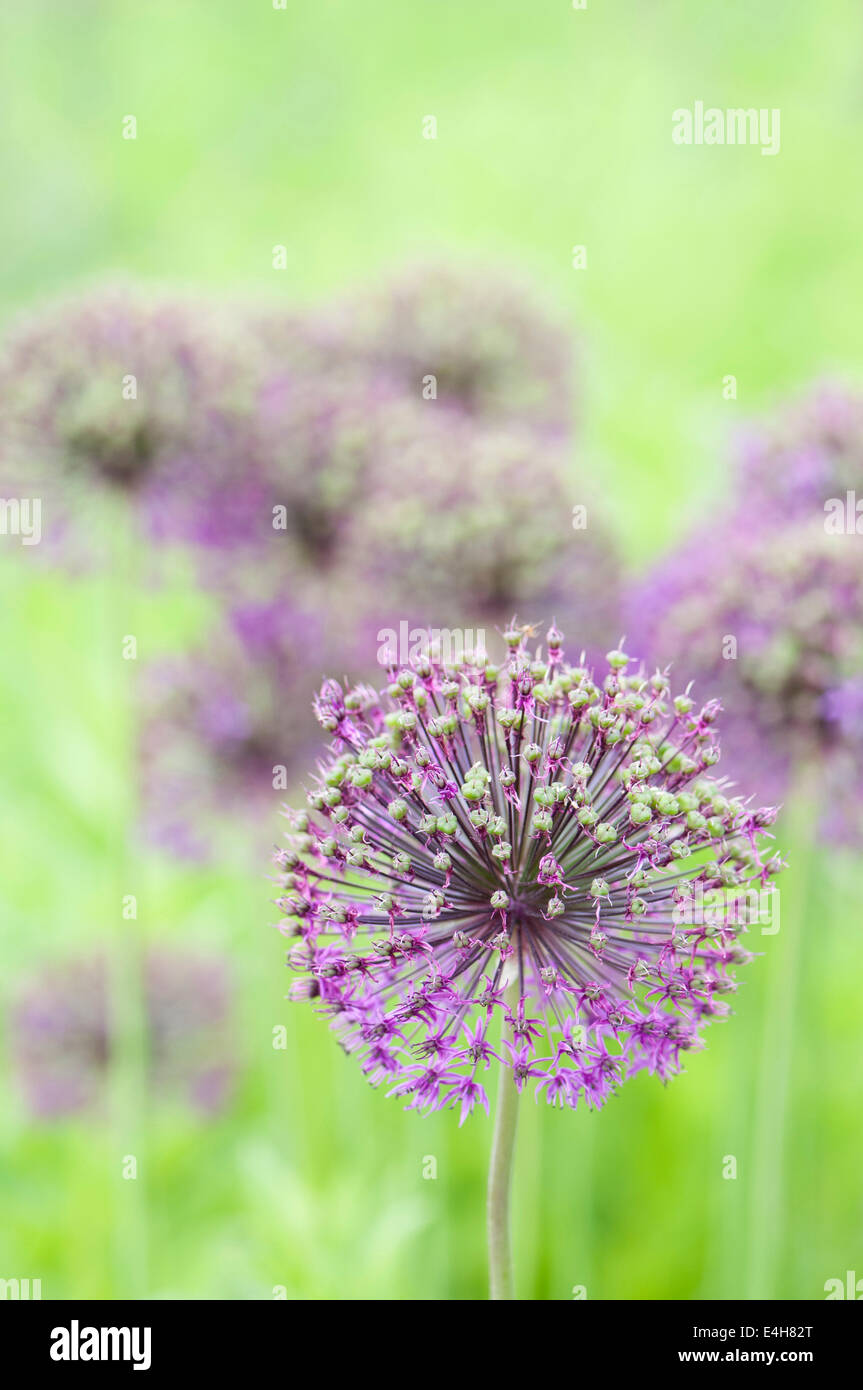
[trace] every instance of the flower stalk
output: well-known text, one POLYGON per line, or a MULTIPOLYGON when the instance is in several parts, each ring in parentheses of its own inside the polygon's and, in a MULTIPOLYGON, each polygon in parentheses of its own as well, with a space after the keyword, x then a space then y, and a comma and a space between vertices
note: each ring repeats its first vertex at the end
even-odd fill
POLYGON ((763 1025, 762 1048, 754 1109, 756 1124, 753 1145, 747 1295, 749 1299, 775 1299, 775 1288, 780 1259, 786 1189, 786 1148, 794 1041, 794 1021, 799 1002, 801 955, 814 868, 817 816, 813 817, 813 807, 818 807, 818 768, 803 764, 789 802, 787 824, 793 876, 784 896, 781 941, 778 953, 773 953, 763 1025))
MULTIPOLYGON (((511 1233, 511 1205, 510 1201, 517 1129, 519 1093, 511 1072, 502 1068, 498 1083, 496 1114, 490 1159, 487 1199, 487 1219, 489 1274, 489 1297, 491 1301, 511 1300, 515 1299, 511 1233)), ((516 978, 508 987, 505 997, 509 1008, 513 1010, 518 1006, 518 983, 516 978)))

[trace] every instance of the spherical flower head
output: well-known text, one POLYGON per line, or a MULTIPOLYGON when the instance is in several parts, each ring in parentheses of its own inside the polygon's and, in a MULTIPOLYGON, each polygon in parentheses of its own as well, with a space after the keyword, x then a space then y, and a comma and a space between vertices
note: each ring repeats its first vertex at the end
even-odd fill
POLYGON ((741 442, 736 483, 739 505, 751 515, 759 515, 766 524, 778 518, 803 521, 824 516, 825 504, 837 499, 844 505, 847 492, 859 489, 863 466, 863 396, 836 383, 823 382, 770 418, 763 426, 750 429, 741 442))
MULTIPOLYGON (((53 1119, 104 1105, 112 1045, 109 961, 101 954, 53 965, 21 988, 10 1011, 10 1047, 13 1068, 31 1111, 40 1119, 53 1119)), ((193 1110, 208 1114, 222 1110, 228 1099, 234 1070, 230 1032, 231 985, 225 961, 217 956, 153 949, 145 959, 142 987, 147 1033, 149 1083, 153 1093, 163 1098, 183 1099, 193 1110)))
POLYGON ((393 669, 382 693, 325 682, 316 703, 319 721, 332 743, 284 848, 277 851, 280 929, 291 942, 287 964, 299 974, 290 997, 315 1001, 368 1077, 423 1110, 457 1106, 462 1119, 477 1105, 487 1108, 487 1074, 500 1065, 552 1104, 601 1106, 625 1079, 645 1069, 667 1079, 711 1019, 727 1014, 735 965, 750 959, 741 939, 751 915, 752 895, 767 892, 779 862, 771 846, 772 809, 755 810, 717 781, 717 704, 697 705, 687 691, 673 697, 667 675, 632 671, 625 651, 611 651, 604 674, 567 661, 556 629, 545 656, 513 622, 500 666, 467 655, 453 666, 425 656, 393 669))
POLYGON ((492 628, 507 621, 516 604, 532 606, 527 616, 548 622, 554 614, 565 624, 578 617, 583 642, 601 651, 605 631, 619 623, 619 567, 615 544, 585 484, 573 485, 569 458, 560 447, 515 424, 493 426, 456 411, 441 413, 415 402, 389 408, 386 427, 368 473, 364 501, 343 533, 340 555, 345 571, 361 583, 367 602, 390 626, 402 618, 436 628, 452 628, 462 618, 492 628), (586 527, 573 528, 573 495, 588 505, 586 527))
POLYGON ((119 489, 138 489, 169 447, 173 451, 190 442, 194 423, 190 410, 206 390, 213 409, 219 405, 219 390, 226 387, 237 364, 223 339, 225 360, 220 362, 214 346, 215 318, 207 307, 116 285, 100 289, 26 317, 8 334, 0 356, 0 372, 6 404, 4 427, 19 444, 70 475, 90 474, 91 479, 119 489))
POLYGON ((160 540, 222 540, 240 531, 242 518, 259 517, 269 496, 254 476, 250 432, 260 380, 256 347, 239 320, 226 316, 213 304, 112 284, 25 316, 7 335, 0 348, 0 390, 4 403, 0 449, 4 488, 20 495, 41 497, 45 532, 63 542, 74 560, 80 550, 90 560, 102 510, 122 499, 136 507, 137 518, 150 537, 160 540))
POLYGON ((822 712, 826 719, 836 726, 840 734, 853 739, 863 727, 863 671, 857 675, 841 682, 836 686, 827 691, 823 703, 822 712))
POLYGON ((302 774, 298 759, 313 751, 318 733, 309 698, 309 671, 318 672, 349 650, 349 638, 327 606, 325 590, 307 585, 275 594, 261 590, 232 595, 200 644, 182 656, 159 661, 148 668, 142 691, 141 787, 147 839, 178 857, 196 860, 228 857, 249 847, 257 856, 267 840, 256 841, 248 832, 257 824, 263 837, 274 808, 302 774), (245 837, 235 835, 238 819, 248 828, 245 837))
POLYGON ((374 379, 360 364, 340 364, 306 374, 275 371, 262 385, 253 432, 259 470, 268 487, 271 502, 264 519, 272 531, 273 508, 283 509, 285 531, 311 567, 338 565, 352 526, 375 499, 370 493, 369 477, 375 457, 386 445, 391 410, 399 407, 392 390, 374 379))
POLYGON ((543 307, 535 292, 506 273, 478 265, 430 261, 406 267, 383 284, 350 302, 339 318, 342 338, 351 352, 366 359, 412 397, 425 398, 432 408, 455 408, 499 422, 517 420, 540 430, 565 431, 572 425, 572 358, 570 334, 543 307))
MULTIPOLYGON (((737 776, 758 765, 761 782, 775 798, 783 796, 793 770, 807 764, 821 782, 825 807, 843 783, 857 785, 856 771, 863 748, 863 724, 853 716, 855 693, 863 681, 863 574, 856 535, 833 535, 826 531, 822 520, 781 525, 755 538, 737 524, 705 534, 662 563, 632 595, 632 627, 648 659, 660 651, 673 660, 684 660, 700 680, 710 680, 730 712, 725 738, 726 766, 737 776)), ((845 838, 856 837, 860 814, 845 820, 845 838)))

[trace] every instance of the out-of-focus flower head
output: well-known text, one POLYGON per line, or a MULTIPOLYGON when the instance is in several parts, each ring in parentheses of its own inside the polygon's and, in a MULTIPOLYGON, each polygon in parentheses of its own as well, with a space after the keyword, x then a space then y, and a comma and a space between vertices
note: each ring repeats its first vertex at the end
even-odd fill
MULTIPOLYGON (((22 988, 10 1012, 10 1042, 13 1068, 31 1111, 40 1118, 51 1119, 103 1106, 111 1051, 109 964, 102 955, 55 964, 22 988)), ((229 1024, 231 989, 226 965, 219 957, 161 950, 150 951, 145 963, 143 983, 150 1090, 156 1098, 179 1099, 207 1115, 220 1111, 227 1102, 234 1072, 229 1024)))
POLYGON ((26 317, 4 342, 1 369, 5 425, 36 465, 44 461, 72 476, 80 473, 118 488, 136 489, 146 477, 168 439, 178 439, 186 419, 186 393, 193 389, 199 373, 198 353, 201 347, 186 316, 173 304, 152 305, 134 292, 113 287, 26 317))
POLYGON ((236 331, 235 350, 243 356, 242 391, 234 391, 217 415, 212 447, 201 465, 193 454, 184 471, 181 458, 160 486, 158 514, 166 526, 211 553, 199 558, 208 584, 230 592, 230 569, 238 567, 245 585, 244 568, 263 566, 269 572, 272 592, 283 587, 298 563, 312 575, 336 562, 339 538, 361 501, 370 463, 378 447, 395 390, 363 361, 348 358, 324 316, 250 304, 231 305, 236 331), (289 566, 279 561, 279 549, 288 551, 289 566))
POLYGON ((142 528, 156 538, 204 541, 239 533, 245 516, 257 519, 269 495, 248 465, 247 446, 258 381, 255 342, 244 337, 242 326, 210 304, 112 284, 23 317, 0 346, 0 446, 4 487, 20 495, 41 497, 47 535, 69 537, 72 552, 93 553, 97 540, 94 511, 112 497, 125 496, 142 528))
POLYGON ((227 619, 208 635, 205 648, 163 670, 149 697, 152 716, 143 759, 149 804, 166 812, 155 838, 177 850, 208 852, 215 842, 204 805, 218 805, 230 821, 243 794, 256 814, 285 782, 272 781, 280 767, 291 786, 305 766, 313 727, 308 689, 327 669, 374 682, 382 672, 370 659, 386 632, 477 634, 504 624, 520 589, 536 620, 577 617, 591 647, 619 616, 618 579, 614 549, 591 507, 586 528, 575 531, 561 452, 529 432, 511 427, 494 430, 464 415, 378 396, 355 381, 343 395, 322 382, 287 382, 273 410, 284 432, 274 436, 271 497, 281 524, 272 527, 270 506, 259 542, 225 564, 219 557, 209 584, 220 592, 227 619))
POLYGON ((392 391, 364 372, 353 368, 306 375, 274 374, 267 379, 260 393, 255 427, 262 473, 268 487, 271 504, 266 520, 272 531, 284 531, 312 572, 339 565, 346 535, 368 506, 377 500, 370 492, 370 475, 376 455, 384 448, 391 429, 390 412, 400 407, 392 391))
POLYGON ((750 959, 739 938, 750 916, 747 895, 764 891, 780 862, 768 845, 774 808, 754 809, 715 780, 717 705, 698 706, 685 691, 673 697, 667 675, 629 671, 630 657, 610 651, 605 675, 565 661, 560 630, 548 630, 544 655, 514 622, 504 635, 509 655, 499 667, 477 652, 451 665, 423 655, 393 668, 383 694, 326 681, 317 700, 318 719, 333 742, 308 795, 308 810, 292 814, 288 845, 276 853, 280 931, 292 941, 287 962, 299 975, 290 996, 314 1001, 369 1079, 425 1110, 455 1105, 463 1118, 478 1104, 487 1109, 486 1078, 492 1065, 510 1069, 519 1089, 531 1083, 551 1104, 600 1106, 627 1077, 645 1069, 665 1079, 680 1068, 681 1055, 698 1046, 701 1027, 727 1013, 733 965, 750 959))
MULTIPOLYGON (((863 565, 857 536, 826 533, 823 520, 778 525, 753 535, 742 517, 698 537, 662 563, 632 596, 632 628, 647 659, 661 651, 713 686, 730 710, 724 741, 726 771, 737 777, 753 767, 772 796, 783 796, 794 770, 807 766, 819 774, 825 808, 843 786, 857 785, 863 744, 863 723, 854 716, 863 676, 863 565)), ((845 819, 844 839, 857 837, 863 827, 860 810, 845 819)))
POLYGON ((838 498, 844 504, 848 491, 855 491, 863 497, 863 395, 838 385, 824 382, 762 424, 748 429, 741 442, 736 483, 737 503, 760 527, 773 525, 777 519, 802 521, 824 517, 826 503, 838 498))
POLYGON ((421 399, 433 392, 439 408, 451 407, 489 418, 495 425, 511 420, 560 433, 572 426, 572 351, 570 334, 541 307, 535 290, 488 266, 432 260, 409 266, 370 290, 349 300, 345 309, 336 313, 340 337, 348 353, 364 358, 395 381, 410 399, 421 399))
POLYGON ((342 557, 347 571, 366 587, 384 624, 398 617, 440 627, 476 622, 504 623, 517 602, 531 605, 531 618, 579 622, 583 639, 590 647, 619 619, 618 557, 600 512, 567 475, 568 461, 562 449, 515 425, 490 427, 460 412, 438 412, 433 404, 393 406, 369 475, 365 501, 345 533, 342 557), (586 504, 586 526, 573 527, 573 507, 586 504))
POLYGON ((156 662, 148 671, 142 694, 141 780, 146 838, 182 858, 224 857, 237 843, 236 824, 246 827, 240 842, 248 847, 255 824, 267 833, 273 808, 297 776, 298 766, 314 745, 316 728, 308 686, 333 662, 349 669, 356 664, 356 646, 360 631, 332 605, 326 582, 306 577, 301 584, 287 582, 277 595, 269 587, 235 584, 202 641, 181 656, 156 662))

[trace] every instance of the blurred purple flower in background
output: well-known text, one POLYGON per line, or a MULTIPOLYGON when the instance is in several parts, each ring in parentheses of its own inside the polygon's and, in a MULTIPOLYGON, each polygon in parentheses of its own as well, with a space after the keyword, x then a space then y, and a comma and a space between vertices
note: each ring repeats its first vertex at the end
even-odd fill
POLYGON ((393 393, 363 373, 330 371, 316 376, 271 376, 261 391, 254 428, 260 444, 263 471, 271 497, 266 522, 278 540, 279 522, 311 570, 338 565, 343 536, 369 503, 370 476, 375 457, 384 444, 389 427, 389 411, 399 402, 393 393), (285 518, 273 517, 273 507, 285 508, 285 518))
POLYGON ((863 499, 863 395, 835 383, 824 382, 815 386, 803 397, 745 433, 739 447, 736 486, 740 505, 746 508, 753 523, 769 525, 778 517, 802 520, 824 515, 824 503, 833 498, 845 499, 847 491, 857 489, 863 499))
POLYGON ((561 446, 544 440, 523 426, 480 424, 460 410, 440 412, 429 404, 390 409, 388 429, 374 458, 366 498, 345 534, 343 557, 347 573, 361 579, 368 606, 380 613, 380 627, 399 617, 437 627, 468 627, 482 620, 492 627, 506 623, 517 603, 531 606, 528 616, 541 622, 577 620, 587 645, 598 645, 609 626, 619 622, 619 580, 614 542, 591 506, 587 528, 573 530, 573 500, 587 504, 591 492, 561 446))
POLYGON ((591 649, 619 618, 619 574, 613 545, 572 451, 572 357, 568 333, 538 306, 536 294, 502 272, 440 263, 409 268, 382 285, 310 313, 255 303, 221 304, 113 285, 23 319, 0 348, 0 381, 4 398, 0 451, 10 492, 42 495, 47 522, 74 540, 76 557, 104 559, 117 532, 110 509, 123 504, 148 551, 147 572, 169 573, 173 555, 188 554, 214 613, 190 652, 158 665, 144 687, 141 761, 148 827, 158 841, 188 855, 211 843, 212 812, 232 820, 243 797, 257 811, 262 791, 274 792, 274 767, 297 776, 314 730, 307 691, 310 677, 334 670, 356 679, 379 676, 369 661, 378 633, 401 624, 464 630, 504 625, 517 600, 535 621, 573 621, 591 649), (586 524, 573 525, 575 507, 585 509, 586 524))
MULTIPOLYGON (((111 1051, 109 968, 105 957, 96 956, 52 965, 21 989, 10 1010, 10 1048, 13 1070, 32 1114, 48 1120, 104 1106, 111 1051)), ((154 1098, 179 1100, 201 1114, 212 1115, 225 1108, 236 1068, 230 1029, 231 988, 226 963, 216 956, 176 952, 161 948, 149 952, 143 972, 143 993, 146 1015, 149 1084, 154 1098)))
POLYGON ((839 386, 823 384, 749 432, 737 461, 732 492, 712 525, 702 527, 629 591, 628 630, 642 655, 685 660, 688 671, 716 691, 729 707, 724 743, 725 770, 737 778, 756 768, 759 782, 773 798, 785 797, 795 775, 803 774, 822 802, 816 813, 826 838, 854 843, 863 838, 863 803, 859 783, 863 736, 859 691, 863 688, 863 555, 854 523, 847 525, 847 494, 863 487, 863 397, 839 386))
POLYGON ((729 968, 750 958, 738 939, 753 916, 748 894, 762 895, 781 861, 762 842, 776 813, 731 796, 711 772, 719 757, 715 701, 700 708, 684 693, 672 698, 668 677, 627 671, 631 658, 613 650, 603 677, 565 661, 560 631, 549 629, 545 658, 516 626, 506 633, 509 656, 499 668, 477 653, 451 665, 421 655, 407 665, 393 665, 384 695, 325 682, 317 702, 319 722, 334 741, 284 849, 277 851, 280 931, 294 940, 287 963, 301 974, 290 997, 314 1001, 373 1084, 384 1083, 416 1109, 488 1107, 485 1078, 494 1062, 510 1070, 519 1091, 531 1082, 550 1104, 601 1106, 625 1079, 644 1069, 666 1079, 681 1068, 681 1055, 700 1045, 700 1028, 729 1012, 725 997, 736 988, 729 968), (710 913, 686 908, 712 892, 717 900, 710 913))
POLYGON ((307 686, 309 664, 319 656, 352 650, 353 634, 328 619, 325 597, 306 588, 279 600, 248 598, 225 608, 203 644, 181 656, 152 665, 145 687, 140 769, 145 831, 151 841, 185 859, 220 857, 232 846, 255 852, 255 826, 263 828, 294 775, 297 759, 312 746, 315 728, 307 686))
POLYGON ((107 525, 99 523, 98 507, 107 498, 125 496, 141 529, 153 537, 203 539, 221 500, 231 494, 232 534, 238 531, 249 481, 239 464, 243 448, 242 423, 249 419, 254 405, 254 342, 244 340, 242 326, 212 304, 115 284, 23 317, 0 344, 0 456, 6 493, 41 496, 47 536, 61 538, 77 560, 100 558, 107 525))
MULTIPOLYGON (((277 765, 294 782, 304 766, 315 733, 308 691, 309 671, 322 678, 327 669, 369 680, 380 679, 370 655, 381 645, 379 634, 401 626, 479 632, 505 624, 520 590, 535 619, 580 618, 585 639, 594 651, 604 628, 619 622, 619 584, 614 547, 599 522, 574 533, 563 455, 526 431, 493 431, 456 412, 429 415, 427 407, 387 400, 374 416, 335 402, 319 434, 321 449, 318 471, 305 469, 306 487, 286 509, 287 531, 274 530, 246 556, 238 553, 219 572, 224 617, 207 635, 205 648, 174 664, 173 672, 154 687, 144 753, 145 787, 151 808, 165 807, 172 829, 156 838, 179 848, 188 826, 203 847, 201 816, 181 809, 208 802, 233 820, 242 790, 262 809, 261 792, 272 796, 277 765), (214 701, 235 720, 235 736, 223 737, 213 716, 214 701), (177 795, 184 784, 191 797, 177 795)), ((306 418, 299 420, 298 457, 310 458, 306 418)), ((287 470, 274 498, 291 495, 287 470)), ((287 422, 282 447, 293 456, 287 422)))
MULTIPOLYGON (((532 618, 575 620, 590 644, 619 619, 619 580, 615 550, 576 466, 574 479, 564 424, 571 415, 570 361, 565 337, 539 314, 520 289, 501 278, 438 268, 415 271, 353 305, 305 317, 247 309, 258 347, 259 382, 241 454, 246 497, 258 496, 257 526, 237 520, 237 534, 222 549, 212 545, 202 564, 222 611, 199 649, 152 681, 143 761, 148 824, 158 840, 186 853, 213 852, 213 828, 199 812, 207 804, 235 824, 238 796, 257 812, 284 784, 273 780, 278 768, 296 781, 314 735, 307 676, 333 670, 361 680, 381 675, 369 662, 380 632, 401 624, 465 630, 505 624, 517 599, 533 606, 532 618), (409 340, 450 392, 427 400, 405 357, 409 340), (573 505, 591 503, 586 528, 573 529, 573 505)), ((214 510, 231 527, 230 503, 214 510)))
POLYGON ((348 298, 345 307, 333 313, 333 332, 348 353, 369 363, 392 380, 409 398, 418 399, 433 377, 437 404, 488 419, 496 427, 509 422, 543 432, 570 433, 573 427, 573 350, 570 330, 548 312, 534 286, 514 279, 509 271, 476 264, 435 259, 407 266, 370 289, 348 298))
POLYGON ((837 724, 842 735, 852 737, 859 736, 863 723, 863 675, 859 675, 826 692, 823 703, 823 712, 828 721, 837 724))

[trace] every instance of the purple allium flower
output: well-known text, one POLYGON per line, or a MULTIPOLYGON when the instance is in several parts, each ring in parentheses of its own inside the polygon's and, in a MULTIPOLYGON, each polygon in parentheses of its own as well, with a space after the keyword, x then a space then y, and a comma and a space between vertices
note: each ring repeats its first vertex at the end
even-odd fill
MULTIPOLYGON (((103 1104, 111 1049, 109 967, 102 955, 54 965, 22 988, 9 1016, 12 1065, 33 1114, 51 1120, 103 1104)), ((229 1032, 230 986, 225 963, 217 957, 161 951, 152 950, 145 961, 143 989, 147 1030, 149 1082, 154 1094, 182 1097, 193 1109, 209 1114, 221 1111, 227 1100, 234 1070, 229 1032)))
POLYGON ((845 500, 848 490, 863 493, 863 396, 839 385, 824 382, 768 421, 765 425, 749 430, 742 440, 736 484, 740 508, 766 525, 777 518, 805 520, 823 517, 825 504, 832 499, 845 500))
POLYGON ((198 857, 214 851, 213 806, 234 824, 243 801, 256 818, 273 795, 275 768, 283 769, 291 785, 303 770, 315 732, 308 690, 327 670, 373 681, 381 677, 371 658, 386 630, 490 631, 506 619, 520 590, 536 619, 580 617, 584 639, 593 646, 618 618, 619 602, 614 548, 591 507, 588 528, 575 531, 561 451, 524 430, 490 428, 455 410, 439 414, 352 379, 342 392, 331 382, 287 381, 265 393, 257 438, 272 430, 267 469, 272 482, 259 543, 225 557, 213 550, 207 584, 220 595, 225 616, 201 649, 174 663, 151 689, 143 765, 150 835, 173 852, 198 857), (273 506, 284 511, 284 530, 271 526, 273 506))
POLYGON ((391 414, 401 404, 393 392, 356 367, 339 367, 309 375, 273 374, 260 390, 254 431, 261 469, 270 494, 264 522, 269 529, 268 546, 280 543, 279 525, 274 525, 274 508, 284 509, 283 532, 312 571, 339 565, 345 536, 378 500, 370 491, 370 475, 375 456, 384 449, 392 431, 391 414))
POLYGON ((86 473, 114 487, 135 489, 146 476, 167 437, 177 436, 185 416, 185 397, 195 378, 193 333, 184 316, 179 322, 174 306, 149 306, 133 292, 114 287, 71 302, 64 302, 25 319, 4 342, 1 369, 4 392, 4 422, 22 446, 71 475, 86 473), (124 396, 124 377, 134 376, 136 382, 124 396), (163 356, 167 343, 177 349, 175 357, 163 356))
POLYGON ((822 705, 822 712, 828 721, 836 724, 843 735, 851 738, 858 737, 863 729, 863 671, 855 677, 847 680, 826 692, 822 705))
POLYGON ((511 421, 557 432, 570 429, 572 422, 572 354, 570 334, 539 306, 535 290, 488 266, 437 261, 411 265, 375 288, 349 302, 345 310, 335 312, 340 336, 348 351, 363 358, 392 378, 409 397, 419 399, 431 376, 436 380, 436 406, 453 407, 486 417, 497 425, 511 421))
POLYGON ((126 496, 147 531, 159 538, 207 539, 211 531, 236 534, 245 515, 259 516, 269 495, 242 465, 258 380, 255 345, 233 318, 226 319, 213 305, 111 285, 24 317, 0 345, 0 443, 4 487, 24 496, 40 495, 49 536, 82 533, 90 551, 94 540, 91 509, 112 496, 126 496))
POLYGON ((228 610, 208 634, 207 643, 179 658, 158 663, 151 669, 144 693, 145 720, 141 748, 141 775, 146 829, 150 839, 184 858, 205 858, 214 851, 214 816, 232 823, 256 807, 263 817, 280 783, 277 769, 290 763, 297 743, 308 748, 312 733, 297 716, 303 702, 298 688, 319 623, 311 612, 287 601, 280 604, 243 604, 228 610))
POLYGON ((180 656, 153 663, 142 689, 141 788, 147 839, 181 858, 203 860, 236 852, 238 821, 247 828, 239 846, 258 854, 252 831, 258 825, 263 836, 274 806, 297 781, 299 767, 316 747, 318 735, 308 685, 328 668, 356 670, 359 635, 370 647, 373 635, 356 626, 350 609, 334 607, 326 584, 286 565, 286 572, 294 575, 278 598, 272 596, 269 573, 257 588, 246 573, 243 593, 237 573, 232 576, 234 593, 224 595, 217 618, 207 630, 205 639, 180 656))
POLYGON ((369 474, 365 502, 343 536, 342 558, 347 573, 361 578, 374 609, 389 623, 399 617, 440 628, 453 626, 464 614, 472 621, 504 625, 516 602, 531 604, 531 617, 548 622, 554 613, 561 621, 577 620, 589 648, 620 620, 616 550, 598 509, 589 508, 587 526, 573 528, 573 502, 587 503, 590 489, 569 479, 565 453, 522 426, 489 427, 459 411, 439 412, 429 405, 391 407, 387 427, 369 474))
MULTIPOLYGON (((852 792, 863 747, 863 721, 855 715, 863 676, 863 574, 858 537, 826 534, 823 521, 781 525, 752 537, 739 521, 696 538, 661 564, 633 596, 633 625, 648 660, 658 653, 687 663, 688 670, 711 683, 732 713, 724 735, 726 769, 736 776, 755 766, 772 796, 783 796, 792 772, 805 764, 821 772, 822 787, 831 786, 831 800, 843 784, 852 792)), ((860 809, 852 818, 844 817, 844 839, 861 833, 860 809)))
POLYGON ((515 623, 504 634, 509 654, 500 668, 476 653, 451 666, 426 657, 393 669, 383 695, 327 681, 316 702, 318 719, 333 741, 308 797, 309 810, 293 814, 288 846, 277 851, 280 931, 293 940, 287 963, 300 974, 290 997, 316 1001, 345 1049, 356 1055, 367 1077, 422 1109, 487 1107, 486 1076, 494 1064, 510 1069, 519 1091, 530 1084, 551 1104, 601 1106, 625 1079, 644 1069, 665 1079, 680 1069, 682 1054, 698 1046, 701 1027, 727 1013, 733 966, 751 959, 738 938, 745 925, 739 899, 766 886, 780 862, 766 844, 775 809, 753 810, 712 775, 718 756, 715 701, 699 708, 687 692, 672 698, 667 675, 628 671, 630 657, 613 650, 604 678, 565 660, 559 630, 548 631, 544 658, 515 623), (711 914, 686 909, 710 891, 719 904, 711 914))

